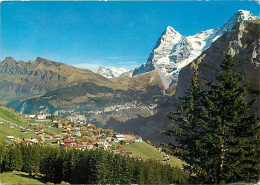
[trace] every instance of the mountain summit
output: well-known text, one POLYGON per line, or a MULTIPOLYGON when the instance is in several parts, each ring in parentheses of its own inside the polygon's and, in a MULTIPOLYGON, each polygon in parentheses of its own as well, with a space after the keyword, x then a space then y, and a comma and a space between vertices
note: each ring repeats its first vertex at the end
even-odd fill
POLYGON ((162 81, 165 88, 167 88, 173 84, 177 82, 180 69, 188 64, 198 57, 199 55, 211 45, 211 43, 224 34, 231 31, 232 27, 238 22, 245 20, 254 20, 258 18, 251 13, 251 12, 243 10, 239 10, 222 26, 218 28, 202 31, 192 36, 187 37, 183 36, 173 28, 169 26, 167 28, 162 34, 158 40, 146 63, 136 68, 133 72, 133 76, 139 75, 153 70, 157 71, 162 81))
MULTIPOLYGON (((141 66, 136 68, 133 72, 133 76, 139 75, 149 71, 156 70, 158 73, 161 79, 164 79, 164 75, 172 72, 168 70, 173 66, 173 65, 170 60, 169 56, 175 45, 183 38, 180 33, 170 26, 167 27, 167 28, 162 34, 158 40, 155 47, 153 51, 150 55, 146 63, 141 65, 141 66)), ((161 80, 164 82, 165 84, 165 80, 161 80)))

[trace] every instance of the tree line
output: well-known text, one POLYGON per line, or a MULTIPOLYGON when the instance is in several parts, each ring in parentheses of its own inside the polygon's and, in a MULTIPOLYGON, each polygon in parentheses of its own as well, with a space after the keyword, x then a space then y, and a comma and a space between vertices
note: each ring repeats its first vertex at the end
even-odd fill
POLYGON ((188 173, 186 173, 178 167, 173 167, 168 164, 163 164, 158 161, 151 160, 147 161, 139 161, 132 158, 116 154, 116 155, 107 151, 102 150, 84 151, 72 149, 66 150, 55 147, 51 147, 37 144, 31 145, 15 144, 8 147, 0 144, 0 171, 3 172, 16 170, 26 172, 32 175, 39 173, 45 176, 46 181, 55 183, 59 183, 63 181, 75 184, 162 184, 183 183, 187 183, 188 173))
POLYGON ((255 101, 247 102, 248 86, 244 81, 244 77, 232 69, 236 64, 230 55, 226 55, 225 59, 220 65, 221 70, 212 83, 206 83, 206 87, 202 89, 201 85, 198 82, 198 72, 195 67, 193 75, 185 95, 179 99, 179 106, 176 111, 170 113, 169 117, 172 121, 172 128, 163 134, 174 137, 175 142, 167 145, 174 155, 186 162, 185 170, 189 172, 190 179, 190 183, 202 183, 213 184, 239 182, 255 182, 259 180, 259 149, 257 145, 259 145, 259 116, 251 111, 255 101))

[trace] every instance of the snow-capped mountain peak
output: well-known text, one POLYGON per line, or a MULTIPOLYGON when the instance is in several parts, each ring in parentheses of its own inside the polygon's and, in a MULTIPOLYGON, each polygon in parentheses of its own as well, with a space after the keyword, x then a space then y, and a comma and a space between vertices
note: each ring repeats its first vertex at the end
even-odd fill
POLYGON ((216 34, 220 36, 227 32, 230 32, 233 26, 238 22, 245 20, 254 20, 258 18, 258 17, 253 15, 250 11, 242 10, 240 10, 236 12, 222 27, 218 28, 217 32, 216 34))
POLYGON ((168 26, 167 27, 165 32, 169 34, 169 33, 178 34, 176 35, 180 34, 179 35, 181 34, 173 28, 174 27, 168 26))
POLYGON ((173 28, 169 25, 158 40, 155 46, 146 63, 136 68, 133 72, 133 76, 139 75, 152 70, 156 70, 158 73, 163 83, 165 88, 167 88, 173 83, 177 82, 178 76, 180 69, 191 62, 201 54, 205 50, 219 37, 226 33, 231 31, 232 27, 238 22, 244 20, 253 20, 258 18, 248 11, 244 10, 239 10, 222 26, 218 28, 202 31, 192 36, 185 37, 183 36, 173 28))
POLYGON ((248 20, 255 20, 257 17, 253 15, 250 11, 244 10, 240 10, 234 15, 239 15, 236 17, 238 17, 237 21, 248 20))
POLYGON ((103 66, 98 67, 97 69, 91 70, 94 72, 103 76, 107 78, 119 77, 120 75, 124 74, 129 71, 129 70, 122 68, 109 67, 107 68, 103 66))
MULTIPOLYGON (((168 49, 170 46, 178 42, 182 37, 180 33, 175 30, 175 29, 170 26, 168 26, 164 32, 162 34, 160 38, 159 38, 155 47, 154 50, 159 51, 163 49, 169 50, 168 49)), ((163 52, 167 52, 169 51, 165 51, 163 52)))
MULTIPOLYGON (((151 71, 155 69, 159 69, 165 68, 165 65, 169 65, 170 59, 169 61, 169 57, 168 57, 174 45, 178 43, 182 38, 182 36, 180 33, 170 26, 169 25, 163 33, 162 33, 155 46, 146 63, 136 68, 133 72, 133 76, 134 76, 145 73, 146 72, 151 71)), ((159 70, 159 75, 161 74, 159 70)))

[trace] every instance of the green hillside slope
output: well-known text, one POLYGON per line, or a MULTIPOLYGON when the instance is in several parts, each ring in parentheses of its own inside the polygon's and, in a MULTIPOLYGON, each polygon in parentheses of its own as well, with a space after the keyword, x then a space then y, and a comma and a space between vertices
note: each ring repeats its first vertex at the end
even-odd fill
POLYGON ((32 132, 29 132, 25 133, 21 132, 21 127, 25 127, 29 125, 28 124, 25 119, 24 119, 17 113, 4 107, 0 107, 0 120, 2 120, 0 126, 0 137, 2 138, 6 138, 6 136, 14 136, 15 138, 19 138, 23 137, 26 138, 31 137, 34 135, 36 135, 32 132))
POLYGON ((53 134, 61 134, 62 130, 63 129, 59 129, 51 127, 54 124, 49 124, 50 120, 42 121, 44 120, 29 120, 29 122, 16 112, 5 107, 1 106, 0 107, 0 138, 1 138, 9 143, 10 141, 15 142, 15 141, 20 139, 21 138, 31 138, 35 136, 37 136, 37 134, 33 132, 33 126, 29 125, 32 123, 43 123, 45 126, 43 130, 48 133, 53 134), (14 136, 15 140, 11 140, 7 139, 7 136, 14 136), (22 128, 27 128, 27 132, 21 132, 22 128))
MULTIPOLYGON (((160 160, 160 161, 164 159, 165 152, 159 152, 154 146, 150 145, 145 142, 141 142, 143 143, 132 143, 128 145, 121 145, 126 151, 134 153, 133 154, 133 156, 139 156, 144 160, 151 159, 160 160)), ((172 156, 168 156, 170 157, 170 161, 166 162, 174 166, 182 167, 183 162, 179 159, 176 158, 172 156)))

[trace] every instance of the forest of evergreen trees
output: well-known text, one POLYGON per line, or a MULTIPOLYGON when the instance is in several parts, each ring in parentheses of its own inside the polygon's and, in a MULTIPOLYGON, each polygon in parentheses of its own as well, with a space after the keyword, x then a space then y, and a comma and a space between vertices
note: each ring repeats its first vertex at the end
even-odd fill
POLYGON ((177 167, 173 167, 167 164, 163 164, 157 161, 149 160, 151 161, 139 161, 132 158, 119 155, 115 155, 109 152, 102 150, 84 151, 72 149, 66 150, 53 147, 49 147, 37 144, 31 145, 15 144, 8 147, 0 144, 0 172, 11 171, 16 170, 26 172, 32 175, 38 173, 43 174, 48 182, 59 183, 63 181, 75 184, 145 184, 162 184, 183 183, 187 183, 188 178, 188 174, 179 168, 177 167))

